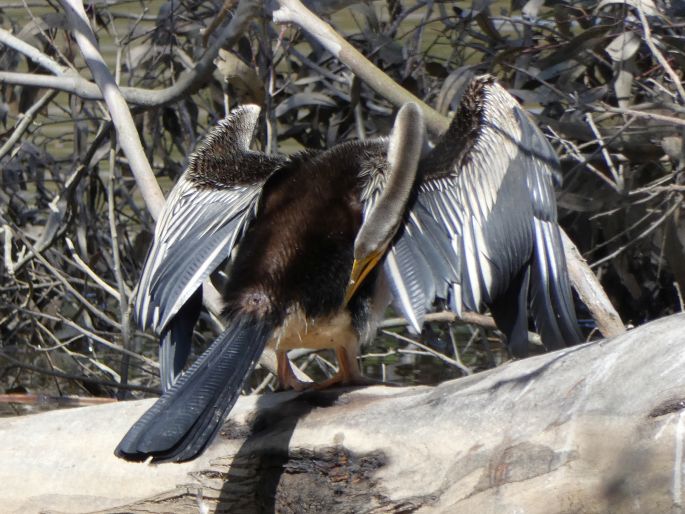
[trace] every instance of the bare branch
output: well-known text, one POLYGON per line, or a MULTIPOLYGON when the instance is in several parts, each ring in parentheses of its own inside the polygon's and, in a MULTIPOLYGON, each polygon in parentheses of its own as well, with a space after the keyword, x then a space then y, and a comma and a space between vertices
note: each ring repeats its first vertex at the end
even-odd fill
POLYGON ((273 19, 275 23, 294 23, 300 26, 305 30, 338 59, 344 63, 367 84, 378 93, 399 107, 408 102, 414 102, 422 109, 428 129, 435 134, 439 134, 447 130, 449 123, 447 119, 414 95, 402 87, 375 66, 326 23, 319 18, 298 0, 277 0, 281 8, 273 12, 273 19))
POLYGON ((651 29, 642 7, 641 7, 639 1, 636 6, 643 29, 644 35, 644 39, 653 55, 669 76, 681 99, 681 103, 685 102, 685 91, 678 76, 670 65, 668 61, 659 50, 656 46, 651 35, 651 29))
MULTIPOLYGON (((172 87, 153 90, 131 87, 119 87, 119 92, 128 103, 145 107, 154 107, 173 103, 184 97, 197 91, 214 69, 214 61, 220 48, 232 46, 245 31, 249 21, 255 17, 258 11, 257 3, 245 0, 239 4, 231 21, 219 34, 214 42, 192 69, 182 72, 172 87)), ((57 76, 38 75, 0 71, 0 83, 30 85, 55 89, 71 93, 88 100, 101 100, 105 99, 99 86, 79 76, 74 76, 63 68, 33 47, 10 35, 8 35, 24 45, 14 42, 12 46, 28 56, 45 61, 47 68, 57 76)), ((62 0, 65 5, 78 3, 77 0, 62 0)), ((65 11, 74 13, 74 9, 65 7, 65 11)), ((92 33, 88 24, 88 31, 92 33)))
POLYGON ((567 259, 570 278, 583 303, 587 306, 601 333, 606 337, 613 337, 626 331, 619 315, 614 308, 603 289, 598 285, 596 277, 580 254, 576 247, 566 234, 562 232, 562 238, 567 259), (593 287, 596 283, 598 287, 593 287))
POLYGON ((55 75, 62 75, 69 71, 69 69, 61 65, 45 54, 29 44, 0 27, 0 43, 12 48, 21 53, 37 64, 55 75))
POLYGON ((123 151, 129 160, 129 164, 145 202, 153 217, 157 219, 165 201, 164 196, 157 182, 143 150, 134 122, 127 105, 114 79, 98 49, 96 40, 89 23, 81 0, 61 0, 76 40, 107 105, 117 132, 119 142, 123 151))
POLYGON ((33 121, 38 113, 52 101, 57 94, 57 91, 48 91, 32 106, 24 113, 11 135, 0 148, 0 160, 10 151, 25 132, 33 121))

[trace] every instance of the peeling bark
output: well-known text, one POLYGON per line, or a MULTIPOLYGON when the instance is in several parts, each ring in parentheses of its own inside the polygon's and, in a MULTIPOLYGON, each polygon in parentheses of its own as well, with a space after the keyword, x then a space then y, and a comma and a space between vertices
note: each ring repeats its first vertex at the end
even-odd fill
POLYGON ((564 513, 684 512, 685 479, 685 314, 678 314, 646 325, 617 337, 511 363, 487 372, 431 387, 394 388, 382 387, 302 393, 283 393, 241 398, 217 440, 202 457, 192 463, 152 465, 127 463, 116 459, 111 452, 131 423, 151 404, 149 400, 96 406, 0 420, 0 456, 1 512, 197 512, 201 504, 210 512, 349 513, 367 512, 564 513))

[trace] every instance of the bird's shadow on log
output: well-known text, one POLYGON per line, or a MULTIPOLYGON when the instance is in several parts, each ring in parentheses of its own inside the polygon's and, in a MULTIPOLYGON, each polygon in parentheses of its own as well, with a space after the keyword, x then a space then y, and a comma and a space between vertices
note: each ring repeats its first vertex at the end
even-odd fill
MULTIPOLYGON (((290 442, 297 423, 314 410, 333 406, 345 389, 310 391, 303 393, 288 401, 274 403, 269 395, 263 395, 257 402, 256 415, 245 425, 239 425, 229 422, 222 429, 221 436, 230 439, 245 439, 239 450, 233 457, 226 475, 219 497, 219 506, 217 512, 274 513, 277 509, 276 501, 286 493, 282 478, 287 466, 292 468, 290 442)), ((283 511, 280 504, 278 511, 283 511)))
MULTIPOLYGON (((353 512, 364 510, 372 499, 378 499, 378 492, 374 488, 374 474, 386 464, 387 457, 380 452, 357 455, 345 449, 344 444, 338 444, 336 434, 330 434, 330 444, 314 449, 300 448, 290 445, 297 424, 314 411, 338 405, 344 400, 341 396, 350 389, 306 392, 284 401, 272 395, 263 395, 257 402, 254 416, 243 425, 229 420, 222 429, 221 437, 242 441, 240 448, 231 461, 223 479, 217 512, 264 513, 353 512), (350 497, 359 501, 358 509, 351 505, 350 497)), ((579 350, 583 346, 566 350, 514 376, 499 380, 489 386, 495 390, 507 385, 521 387, 548 371, 568 354, 579 350)), ((473 380, 483 380, 486 374, 454 380, 454 385, 462 388, 473 380)))

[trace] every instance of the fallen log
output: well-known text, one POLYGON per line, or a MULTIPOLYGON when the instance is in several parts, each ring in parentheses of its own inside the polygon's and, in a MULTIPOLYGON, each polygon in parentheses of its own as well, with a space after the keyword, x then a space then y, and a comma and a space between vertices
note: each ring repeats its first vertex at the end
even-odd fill
POLYGON ((562 513, 682 512, 685 505, 685 314, 678 314, 644 325, 618 337, 510 363, 490 371, 430 387, 374 387, 295 394, 291 392, 241 398, 217 440, 201 458, 191 463, 155 465, 128 463, 115 458, 111 452, 130 425, 150 405, 151 400, 93 406, 0 420, 0 512, 175 512, 329 512, 562 513))

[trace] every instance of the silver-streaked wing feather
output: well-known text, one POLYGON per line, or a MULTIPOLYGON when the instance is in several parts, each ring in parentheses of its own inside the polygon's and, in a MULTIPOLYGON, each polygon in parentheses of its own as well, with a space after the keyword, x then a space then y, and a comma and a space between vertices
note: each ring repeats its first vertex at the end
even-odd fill
POLYGON ((266 181, 283 163, 285 159, 250 151, 249 146, 259 113, 258 106, 243 106, 233 111, 212 130, 191 157, 188 168, 171 191, 157 224, 153 243, 147 257, 138 286, 134 312, 141 327, 154 329, 160 336, 160 368, 163 388, 168 391, 182 369, 190 349, 192 330, 200 310, 201 284, 224 261, 228 258, 254 215, 263 185, 266 181))
POLYGON ((415 200, 385 263, 385 270, 395 294, 395 305, 418 332, 427 307, 434 299, 417 278, 427 271, 432 273, 435 296, 450 301, 451 308, 459 314, 464 309, 476 311, 503 294, 520 271, 530 264, 533 268, 532 299, 538 325, 550 325, 540 329, 544 340, 577 342, 578 338, 556 215, 553 176, 557 172, 558 162, 552 148, 514 99, 490 77, 479 77, 469 88, 450 128, 420 165, 421 180, 415 200), (404 246, 419 250, 424 260, 398 259, 398 254, 404 246), (427 240, 434 241, 433 248, 428 249, 427 240), (554 327, 565 327, 555 332, 554 327))
POLYGON ((221 190, 200 190, 186 177, 182 177, 171 192, 162 216, 139 283, 136 301, 136 317, 142 328, 150 327, 160 333, 172 318, 221 262, 229 256, 256 205, 262 184, 232 187, 221 190))

